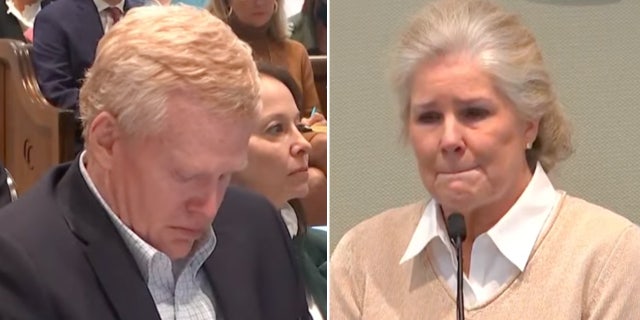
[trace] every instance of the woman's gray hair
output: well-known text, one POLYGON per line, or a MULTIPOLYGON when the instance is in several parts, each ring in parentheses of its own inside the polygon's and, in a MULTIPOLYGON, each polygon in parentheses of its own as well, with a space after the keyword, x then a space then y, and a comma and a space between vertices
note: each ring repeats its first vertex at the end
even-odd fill
POLYGON ((440 0, 429 4, 416 15, 402 35, 395 51, 394 61, 392 65, 392 79, 402 110, 403 130, 406 138, 409 116, 410 90, 415 71, 421 65, 447 55, 466 54, 477 60, 486 72, 493 77, 496 88, 512 102, 520 116, 527 120, 540 119, 538 134, 532 148, 525 153, 531 168, 538 160, 547 172, 553 168, 556 163, 569 157, 573 151, 570 128, 552 85, 550 77, 544 65, 542 54, 531 31, 524 26, 517 15, 505 11, 488 0, 440 0))

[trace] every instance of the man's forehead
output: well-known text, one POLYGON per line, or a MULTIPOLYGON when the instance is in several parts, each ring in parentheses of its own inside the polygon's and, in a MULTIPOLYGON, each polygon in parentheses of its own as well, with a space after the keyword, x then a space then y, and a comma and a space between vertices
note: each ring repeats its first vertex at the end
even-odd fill
POLYGON ((178 144, 168 150, 162 156, 167 158, 168 162, 171 166, 180 168, 191 173, 223 173, 238 170, 245 166, 248 158, 248 138, 240 141, 231 141, 232 139, 219 139, 215 141, 207 141, 199 143, 192 143, 178 144))

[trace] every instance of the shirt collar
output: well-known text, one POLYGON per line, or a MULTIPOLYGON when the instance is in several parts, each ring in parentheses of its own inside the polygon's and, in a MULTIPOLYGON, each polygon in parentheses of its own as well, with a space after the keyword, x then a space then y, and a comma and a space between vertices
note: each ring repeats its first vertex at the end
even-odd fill
MULTIPOLYGON (((87 185, 94 195, 99 201, 107 212, 109 217, 132 254, 137 265, 145 279, 148 280, 154 257, 161 255, 166 255, 149 244, 141 238, 121 221, 106 202, 93 182, 89 175, 84 162, 86 151, 81 152, 79 164, 81 173, 87 185)), ((197 272, 215 248, 217 241, 213 228, 208 228, 203 238, 197 241, 192 252, 188 255, 186 259, 172 263, 172 268, 181 270, 190 270, 194 273, 197 272)))
POLYGON ((517 267, 523 272, 539 234, 558 200, 559 196, 548 177, 538 162, 533 177, 519 198, 509 210, 487 233, 501 253, 517 267))
POLYGON ((291 237, 293 238, 298 232, 298 221, 294 208, 287 202, 284 207, 280 210, 281 214, 282 217, 285 223, 291 237))
POLYGON ((433 238, 440 238, 444 243, 448 243, 448 237, 442 216, 439 212, 439 205, 432 199, 426 206, 419 221, 407 248, 403 256, 400 261, 401 264, 417 256, 428 244, 433 238))
MULTIPOLYGON (((103 0, 93 0, 98 12, 99 13, 112 6, 103 0)), ((125 1, 124 0, 113 6, 119 8, 124 14, 124 3, 125 1)))
MULTIPOLYGON (((506 214, 487 233, 501 253, 523 272, 540 231, 557 202, 558 194, 540 164, 538 163, 532 178, 522 194, 506 214)), ((400 265, 420 254, 432 239, 440 238, 445 245, 449 242, 445 224, 439 210, 439 206, 433 198, 427 205, 420 219, 404 254, 400 261, 400 265)))
POLYGON ((6 0, 7 9, 7 13, 14 15, 21 24, 23 26, 27 28, 32 28, 35 18, 41 7, 41 2, 39 1, 33 2, 35 3, 25 5, 23 11, 20 11, 16 6, 13 0, 6 0))

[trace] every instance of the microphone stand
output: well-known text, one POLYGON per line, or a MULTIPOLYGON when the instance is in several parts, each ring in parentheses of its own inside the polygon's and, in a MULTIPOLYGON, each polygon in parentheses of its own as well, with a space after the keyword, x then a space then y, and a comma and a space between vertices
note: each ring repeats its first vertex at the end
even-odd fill
POLYGON ((448 230, 450 239, 456 250, 456 256, 458 264, 457 275, 457 293, 456 304, 457 320, 465 320, 464 309, 463 279, 463 267, 462 244, 466 237, 466 228, 464 218, 460 213, 453 212, 447 219, 448 230))

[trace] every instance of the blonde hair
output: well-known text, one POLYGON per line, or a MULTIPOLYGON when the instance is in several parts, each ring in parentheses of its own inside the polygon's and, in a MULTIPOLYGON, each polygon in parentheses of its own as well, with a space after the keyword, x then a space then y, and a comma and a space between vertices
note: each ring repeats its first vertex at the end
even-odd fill
POLYGON ((402 108, 402 119, 406 138, 409 113, 410 90, 415 70, 422 64, 446 55, 467 54, 478 61, 485 71, 492 76, 496 87, 511 100, 520 116, 529 120, 540 119, 538 134, 531 149, 525 152, 530 166, 540 161, 545 171, 551 170, 556 163, 569 157, 573 150, 571 142, 571 130, 552 86, 550 77, 544 65, 542 54, 533 35, 521 22, 518 16, 507 12, 498 6, 487 0, 442 0, 429 4, 414 17, 402 35, 396 49, 392 71, 392 80, 402 108))
MULTIPOLYGON (((284 0, 274 0, 277 4, 277 8, 268 23, 269 25, 267 31, 268 36, 278 41, 285 41, 288 37, 288 23, 286 13, 284 9, 285 5, 284 0)), ((230 0, 211 0, 208 6, 208 10, 214 15, 229 24, 230 0)))
POLYGON ((157 132, 163 124, 167 108, 167 101, 170 95, 185 94, 206 106, 212 114, 225 116, 254 117, 259 110, 259 77, 249 46, 238 39, 226 24, 202 9, 182 5, 178 6, 153 6, 134 8, 99 41, 94 65, 87 72, 85 82, 80 90, 79 104, 84 129, 83 134, 86 141, 89 125, 99 113, 105 111, 112 114, 126 133, 142 135, 157 132))

